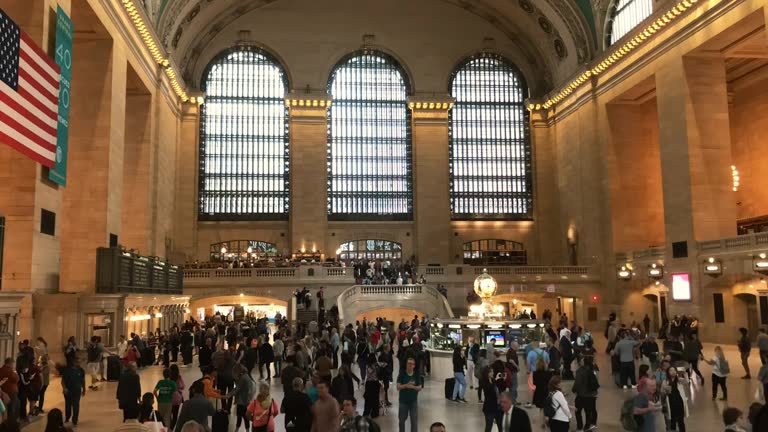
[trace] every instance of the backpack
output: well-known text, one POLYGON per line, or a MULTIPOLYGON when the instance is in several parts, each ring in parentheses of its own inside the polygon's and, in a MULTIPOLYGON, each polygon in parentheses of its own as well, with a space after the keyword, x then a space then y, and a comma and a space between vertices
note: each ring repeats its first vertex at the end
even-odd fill
POLYGON ((589 376, 587 386, 590 392, 597 392, 600 387, 598 380, 595 373, 594 372, 590 372, 588 376, 589 376))
POLYGON ((99 360, 98 355, 99 357, 99 352, 98 345, 94 343, 91 343, 88 347, 88 361, 91 362, 96 362, 99 360))
MULTIPOLYGON (((367 432, 381 432, 380 426, 374 421, 369 417, 367 417, 368 422, 369 426, 367 429, 367 432)), ((359 415, 358 414, 355 418, 355 429, 353 430, 359 430, 359 426, 358 426, 360 421, 363 416, 359 415)))
POLYGON ((635 397, 630 397, 624 401, 621 408, 620 416, 622 428, 626 431, 639 431, 639 425, 636 418, 634 414, 634 403, 635 397))
POLYGON ((720 359, 718 359, 719 366, 721 373, 725 375, 729 375, 730 373, 730 367, 728 361, 724 358, 720 359))
POLYGON ((553 404, 554 403, 553 396, 554 393, 550 393, 547 397, 543 408, 543 412, 545 417, 550 419, 554 417, 557 411, 560 406, 555 407, 553 404))

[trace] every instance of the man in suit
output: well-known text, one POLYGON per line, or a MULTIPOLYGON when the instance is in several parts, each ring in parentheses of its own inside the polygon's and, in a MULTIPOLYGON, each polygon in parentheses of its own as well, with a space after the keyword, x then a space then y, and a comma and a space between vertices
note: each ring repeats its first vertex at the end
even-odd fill
POLYGON ((508 391, 501 394, 500 403, 501 406, 502 432, 532 432, 531 424, 527 413, 522 409, 515 406, 512 394, 508 391))

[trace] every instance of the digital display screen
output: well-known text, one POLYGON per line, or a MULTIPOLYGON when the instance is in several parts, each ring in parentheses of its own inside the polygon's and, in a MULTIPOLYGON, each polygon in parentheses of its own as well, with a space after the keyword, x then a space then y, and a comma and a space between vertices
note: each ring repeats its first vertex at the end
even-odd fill
POLYGON ((494 339, 494 347, 506 347, 506 342, 505 335, 504 331, 485 331, 485 344, 491 343, 491 339, 494 339))
POLYGON ((687 273, 680 273, 678 274, 672 274, 672 296, 673 300, 691 300, 690 275, 687 273))

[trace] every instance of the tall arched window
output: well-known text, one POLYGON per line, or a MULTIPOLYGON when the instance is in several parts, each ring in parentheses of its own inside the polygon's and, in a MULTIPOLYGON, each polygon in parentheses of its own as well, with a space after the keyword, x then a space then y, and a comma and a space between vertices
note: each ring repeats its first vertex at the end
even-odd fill
POLYGON ((456 100, 450 115, 449 129, 450 147, 450 191, 452 218, 457 220, 478 219, 507 220, 512 219, 530 219, 532 215, 532 192, 530 134, 528 112, 523 105, 528 92, 524 78, 515 66, 497 55, 485 53, 467 59, 454 72, 450 85, 450 93, 456 100))
POLYGON ((402 67, 391 57, 381 52, 366 50, 350 54, 337 64, 329 80, 328 91, 334 100, 328 117, 328 214, 330 220, 408 220, 412 218, 412 191, 410 113, 407 108, 408 80, 402 67))
POLYGON ((653 13, 653 0, 616 0, 608 14, 610 20, 608 24, 608 45, 611 45, 628 33, 653 13))
POLYGON ((254 47, 238 47, 222 54, 212 61, 204 75, 202 87, 205 93, 205 103, 202 107, 200 123, 199 182, 199 220, 266 220, 287 219, 289 208, 289 158, 287 109, 284 99, 288 86, 287 76, 279 62, 266 52, 254 47))

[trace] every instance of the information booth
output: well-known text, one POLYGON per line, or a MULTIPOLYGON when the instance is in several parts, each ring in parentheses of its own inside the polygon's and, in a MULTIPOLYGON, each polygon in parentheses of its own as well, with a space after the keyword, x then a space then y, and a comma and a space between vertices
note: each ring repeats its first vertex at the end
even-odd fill
POLYGON ((545 340, 544 322, 536 320, 475 320, 471 319, 435 319, 431 322, 430 337, 428 348, 431 358, 431 379, 441 381, 453 377, 452 353, 456 346, 466 347, 469 339, 473 338, 483 349, 492 343, 496 351, 506 353, 514 340, 519 344, 519 351, 523 352, 526 344, 533 343, 537 344, 545 340))

